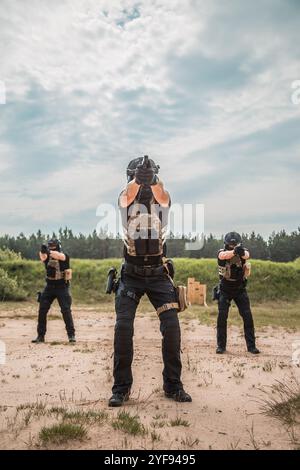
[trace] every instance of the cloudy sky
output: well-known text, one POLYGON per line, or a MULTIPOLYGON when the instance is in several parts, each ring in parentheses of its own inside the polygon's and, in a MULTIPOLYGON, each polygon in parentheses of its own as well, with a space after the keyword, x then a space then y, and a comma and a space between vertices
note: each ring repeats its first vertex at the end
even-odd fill
POLYGON ((0 0, 0 101, 0 222, 0 233, 28 233, 40 228, 45 232, 67 225, 76 231, 89 232, 97 226, 96 208, 101 203, 114 203, 125 181, 125 168, 131 158, 147 153, 160 164, 162 178, 172 195, 173 203, 205 203, 205 231, 220 234, 232 229, 244 232, 254 230, 265 235, 280 229, 295 230, 300 224, 299 210, 300 190, 300 98, 300 81, 300 53, 300 0, 202 0, 26 0, 0 0))

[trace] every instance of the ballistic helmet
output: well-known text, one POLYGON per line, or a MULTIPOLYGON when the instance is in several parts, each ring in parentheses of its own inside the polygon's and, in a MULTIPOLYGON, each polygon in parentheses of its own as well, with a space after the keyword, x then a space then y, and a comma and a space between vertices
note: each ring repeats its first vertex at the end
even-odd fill
POLYGON ((228 245, 232 246, 236 246, 242 242, 242 240, 240 234, 236 232, 230 232, 226 234, 224 238, 224 244, 228 246, 228 245))
POLYGON ((56 239, 52 239, 48 241, 48 246, 49 250, 56 251, 61 251, 61 244, 60 240, 56 239))
MULTIPOLYGON (((127 183, 128 183, 133 180, 137 166, 143 162, 143 157, 137 157, 130 161, 127 167, 126 173, 127 175, 127 183)), ((151 159, 149 159, 149 162, 154 171, 154 174, 158 174, 160 168, 158 164, 157 166, 154 161, 151 159)))

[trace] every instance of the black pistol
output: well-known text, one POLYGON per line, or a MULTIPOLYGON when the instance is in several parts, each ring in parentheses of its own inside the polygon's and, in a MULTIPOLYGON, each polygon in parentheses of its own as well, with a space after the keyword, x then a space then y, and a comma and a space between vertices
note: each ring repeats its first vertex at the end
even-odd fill
POLYGON ((142 166, 145 170, 146 169, 149 167, 149 159, 148 155, 146 155, 143 157, 142 166))
POLYGON ((112 292, 116 292, 117 286, 117 269, 113 267, 109 270, 107 277, 107 283, 106 290, 106 294, 111 294, 112 292))

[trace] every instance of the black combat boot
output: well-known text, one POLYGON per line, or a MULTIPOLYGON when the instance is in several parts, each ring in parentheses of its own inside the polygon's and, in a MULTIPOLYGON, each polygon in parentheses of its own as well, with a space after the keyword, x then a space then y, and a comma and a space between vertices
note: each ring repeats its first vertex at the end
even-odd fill
POLYGON ((38 344, 39 343, 44 343, 45 341, 45 337, 41 335, 38 335, 36 339, 32 340, 32 343, 38 344))
POLYGON ((220 346, 218 346, 216 350, 216 354, 224 354, 226 351, 226 349, 220 346))
POLYGON ((165 396, 168 398, 170 398, 178 402, 192 402, 192 400, 191 396, 182 389, 180 389, 173 392, 165 392, 165 396))
POLYGON ((113 393, 113 394, 108 403, 109 407, 118 407, 122 406, 125 401, 128 401, 129 397, 129 394, 127 393, 113 393))
POLYGON ((252 354, 258 354, 260 353, 260 349, 259 351, 254 345, 254 347, 248 348, 248 352, 250 352, 252 354))
POLYGON ((69 337, 68 335, 69 342, 72 343, 76 343, 76 339, 75 335, 70 335, 69 337))

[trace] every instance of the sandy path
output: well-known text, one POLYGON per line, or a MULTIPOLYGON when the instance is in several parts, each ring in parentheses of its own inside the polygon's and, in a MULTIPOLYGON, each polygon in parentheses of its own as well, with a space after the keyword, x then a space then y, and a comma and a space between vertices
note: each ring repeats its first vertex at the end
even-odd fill
POLYGON ((6 318, 2 310, 0 321, 0 339, 5 342, 7 350, 7 360, 5 365, 0 366, 0 448, 9 449, 35 447, 38 441, 38 433, 42 427, 58 421, 58 417, 50 416, 31 417, 27 423, 23 410, 16 416, 16 407, 28 403, 43 402, 47 407, 58 406, 79 410, 106 410, 109 419, 102 425, 88 426, 89 439, 65 446, 69 448, 98 448, 119 449, 123 448, 192 449, 252 449, 256 447, 264 449, 284 449, 293 448, 290 436, 280 422, 261 414, 258 399, 263 396, 260 388, 273 384, 277 380, 287 379, 293 374, 299 377, 300 370, 291 363, 292 343, 300 335, 280 329, 265 329, 257 332, 258 344, 263 353, 258 357, 245 353, 245 344, 239 328, 230 327, 228 353, 222 357, 215 354, 215 328, 202 325, 196 320, 182 319, 183 381, 186 389, 193 397, 193 404, 178 404, 164 398, 161 388, 161 341, 158 321, 152 313, 138 314, 135 325, 134 385, 131 399, 124 409, 139 416, 141 421, 149 431, 146 436, 133 436, 112 429, 111 420, 119 411, 106 407, 112 384, 112 348, 114 317, 112 312, 99 312, 92 308, 83 308, 75 313, 78 342, 75 346, 65 343, 66 338, 63 322, 59 319, 53 319, 48 324, 47 344, 33 345, 29 342, 35 335, 36 321, 31 318, 14 318, 11 311, 6 318), (186 421, 185 425, 171 426, 171 421, 177 418, 186 421))

